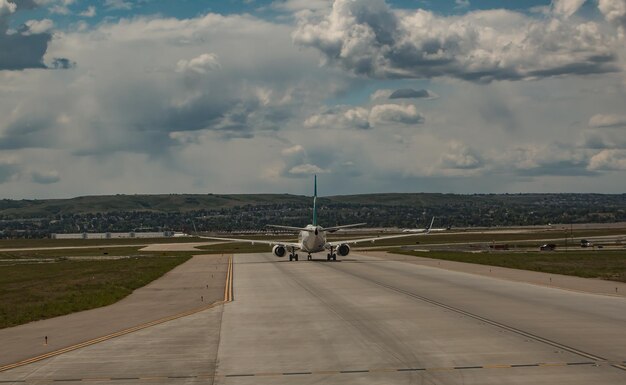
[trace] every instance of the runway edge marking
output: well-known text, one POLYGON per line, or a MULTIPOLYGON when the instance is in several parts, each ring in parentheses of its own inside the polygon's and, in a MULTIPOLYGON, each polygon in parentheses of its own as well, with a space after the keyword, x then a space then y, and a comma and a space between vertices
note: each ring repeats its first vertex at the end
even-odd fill
POLYGON ((232 291, 233 265, 233 257, 232 254, 229 258, 224 300, 215 302, 209 305, 197 308, 131 327, 123 330, 63 348, 30 358, 14 363, 0 366, 0 372, 2 372, 33 363, 49 358, 53 357, 102 342, 167 322, 195 314, 232 301, 233 299, 232 291))

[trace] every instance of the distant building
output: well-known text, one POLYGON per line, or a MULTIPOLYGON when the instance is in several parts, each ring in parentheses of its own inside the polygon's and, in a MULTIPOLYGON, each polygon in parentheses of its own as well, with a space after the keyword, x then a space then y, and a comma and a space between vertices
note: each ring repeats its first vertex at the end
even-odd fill
POLYGON ((174 237, 175 233, 172 231, 165 231, 163 232, 123 232, 119 233, 115 232, 99 233, 54 233, 50 234, 50 238, 55 239, 114 239, 137 238, 151 238, 174 237))

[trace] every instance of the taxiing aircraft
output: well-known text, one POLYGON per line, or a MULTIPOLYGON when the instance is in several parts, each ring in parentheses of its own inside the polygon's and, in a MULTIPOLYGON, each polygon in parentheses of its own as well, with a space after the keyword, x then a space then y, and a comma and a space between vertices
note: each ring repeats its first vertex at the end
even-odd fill
POLYGON ((425 229, 423 228, 418 228, 404 229, 403 232, 406 233, 422 233, 427 231, 432 233, 435 232, 442 232, 450 230, 450 228, 432 228, 432 224, 431 222, 431 227, 425 229))
POLYGON ((399 238, 429 233, 432 226, 432 220, 429 227, 419 232, 413 232, 409 234, 405 234, 375 237, 347 240, 332 242, 327 241, 326 234, 342 229, 365 225, 362 223, 329 227, 325 228, 318 225, 317 220, 316 200, 317 198, 317 180, 315 175, 313 203, 313 218, 312 223, 303 228, 277 225, 267 225, 271 227, 295 231, 299 232, 298 242, 292 242, 230 238, 200 236, 200 238, 255 244, 265 244, 273 246, 272 251, 275 256, 283 258, 288 252, 290 261, 298 261, 298 257, 297 250, 301 250, 307 253, 308 260, 313 260, 310 254, 328 250, 327 257, 328 261, 336 261, 337 254, 343 257, 347 256, 350 252, 350 245, 367 242, 374 242, 387 239, 399 238))

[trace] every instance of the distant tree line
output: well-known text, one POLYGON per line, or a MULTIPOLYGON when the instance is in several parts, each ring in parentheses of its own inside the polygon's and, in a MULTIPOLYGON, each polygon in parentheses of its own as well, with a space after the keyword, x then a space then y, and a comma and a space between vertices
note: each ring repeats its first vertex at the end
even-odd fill
MULTIPOLYGON (((544 225, 550 223, 601 223, 626 221, 626 195, 578 194, 480 194, 473 195, 425 194, 423 198, 412 194, 394 194, 392 199, 374 194, 369 196, 333 197, 320 199, 318 217, 321 225, 326 226, 366 221, 368 227, 397 227, 401 228, 424 227, 433 215, 438 218, 437 227, 487 227, 527 225, 544 225)), ((310 198, 304 197, 284 203, 278 202, 267 203, 267 199, 257 204, 252 203, 227 207, 188 210, 179 208, 171 211, 154 211, 144 205, 144 210, 89 212, 74 213, 65 211, 34 217, 20 217, 20 212, 13 209, 10 215, 0 212, 0 238, 43 238, 55 233, 155 231, 222 231, 263 230, 267 224, 281 224, 293 226, 302 226, 311 222, 312 210, 310 198)))

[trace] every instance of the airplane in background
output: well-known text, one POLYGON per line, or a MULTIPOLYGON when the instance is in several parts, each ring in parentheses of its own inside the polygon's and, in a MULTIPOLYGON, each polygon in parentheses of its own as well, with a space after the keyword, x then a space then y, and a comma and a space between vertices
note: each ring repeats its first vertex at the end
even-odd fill
MULTIPOLYGON (((426 231, 431 232, 442 232, 450 230, 450 228, 425 228, 427 229, 421 228, 412 228, 410 229, 404 229, 403 232, 406 233, 422 233, 426 231)), ((432 227, 432 222, 431 225, 432 227)))
POLYGON ((350 245, 367 242, 373 243, 382 240, 407 237, 422 234, 428 234, 433 223, 434 216, 428 228, 406 234, 384 236, 329 242, 326 237, 327 233, 332 233, 342 229, 365 225, 365 223, 352 224, 325 228, 318 225, 317 220, 316 200, 317 198, 317 179, 315 175, 314 184, 313 209, 313 219, 311 224, 301 228, 297 227, 277 225, 267 225, 270 227, 295 231, 299 232, 298 242, 292 242, 231 238, 200 236, 198 237, 207 239, 256 244, 265 244, 273 246, 272 251, 275 256, 283 258, 288 252, 290 261, 298 261, 298 257, 297 250, 301 250, 307 253, 307 259, 312 260, 311 254, 328 250, 327 257, 327 261, 336 261, 337 254, 343 257, 347 256, 350 252, 350 245))

